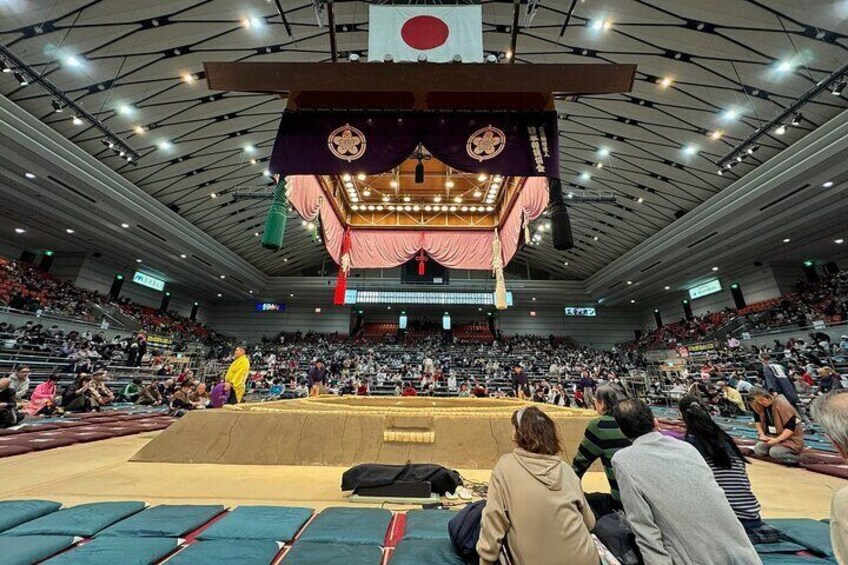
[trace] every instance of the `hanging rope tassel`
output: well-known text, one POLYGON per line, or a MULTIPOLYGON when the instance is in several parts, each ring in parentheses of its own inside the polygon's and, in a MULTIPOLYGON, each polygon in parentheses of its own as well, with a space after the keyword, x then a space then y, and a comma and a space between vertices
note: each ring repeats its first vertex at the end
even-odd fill
POLYGON ((284 237, 287 220, 288 204, 288 200, 286 192, 286 180, 284 176, 280 175, 278 182, 275 188, 273 201, 267 215, 265 227, 261 242, 262 247, 273 250, 278 250, 283 247, 284 237))
POLYGON ((496 279, 495 288, 495 307, 499 310, 503 310, 507 308, 507 295, 504 276, 501 246, 497 230, 495 230, 492 245, 492 268, 496 279))
POLYGON ((528 215, 526 211, 522 211, 523 219, 524 241, 525 245, 530 245, 531 241, 531 237, 530 232, 528 215))
POLYGON ((342 244, 341 253, 342 253, 340 267, 338 272, 337 281, 334 294, 334 305, 343 305, 345 302, 345 298, 347 287, 347 281, 351 266, 350 252, 351 248, 351 236, 349 227, 345 232, 342 244))

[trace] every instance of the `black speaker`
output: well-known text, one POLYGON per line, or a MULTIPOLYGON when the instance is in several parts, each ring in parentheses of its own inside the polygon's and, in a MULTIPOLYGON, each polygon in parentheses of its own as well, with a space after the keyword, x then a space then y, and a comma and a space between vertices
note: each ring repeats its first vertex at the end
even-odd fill
POLYGON ((557 251, 564 251, 574 247, 574 242, 566 204, 564 203, 561 186, 561 180, 554 178, 549 178, 549 194, 551 226, 551 231, 553 246, 557 251))
POLYGON ((171 293, 169 292, 165 292, 162 299, 159 310, 161 312, 167 312, 170 302, 171 297, 171 293))
POLYGON ((109 296, 114 300, 116 300, 119 298, 121 289, 124 281, 124 276, 121 274, 117 274, 114 279, 109 292, 109 296))
POLYGON ((432 487, 430 481, 410 481, 398 480, 386 485, 371 487, 360 487, 354 490, 354 494, 362 496, 377 497, 428 498, 432 495, 432 487))
POLYGON ((25 250, 20 255, 19 261, 30 264, 34 264, 36 257, 35 253, 25 250))
POLYGON ((191 320, 196 321, 199 308, 199 304, 195 301, 191 310, 190 317, 191 320))

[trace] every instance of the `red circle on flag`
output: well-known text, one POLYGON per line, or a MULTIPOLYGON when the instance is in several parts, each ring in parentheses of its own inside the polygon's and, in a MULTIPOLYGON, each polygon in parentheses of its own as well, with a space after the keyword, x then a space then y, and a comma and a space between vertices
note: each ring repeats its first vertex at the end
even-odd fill
POLYGON ((427 50, 436 48, 444 44, 447 40, 450 32, 447 24, 442 20, 436 17, 427 15, 422 15, 411 18, 404 23, 401 29, 401 36, 405 43, 414 49, 423 50, 427 50))

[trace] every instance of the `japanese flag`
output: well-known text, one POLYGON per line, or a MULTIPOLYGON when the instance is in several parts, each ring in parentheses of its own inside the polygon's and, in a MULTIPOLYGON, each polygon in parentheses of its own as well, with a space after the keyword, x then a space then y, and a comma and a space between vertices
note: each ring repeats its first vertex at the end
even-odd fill
POLYGON ((483 62, 482 23, 482 5, 473 5, 444 7, 434 6, 381 6, 372 4, 369 8, 369 40, 368 45, 369 61, 383 61, 386 54, 391 55, 394 61, 418 61, 420 55, 426 55, 428 62, 451 62, 456 55, 461 56, 463 62, 483 62))

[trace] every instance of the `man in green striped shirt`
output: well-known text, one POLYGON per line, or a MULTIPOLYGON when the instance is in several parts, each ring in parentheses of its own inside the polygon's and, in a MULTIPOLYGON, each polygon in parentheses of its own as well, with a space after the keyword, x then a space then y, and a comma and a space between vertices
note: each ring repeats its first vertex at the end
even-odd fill
POLYGON ((620 391, 610 386, 600 386, 595 393, 594 406, 600 416, 590 421, 587 426, 572 465, 577 476, 581 478, 595 461, 600 458, 610 486, 611 493, 586 493, 587 500, 597 518, 622 509, 619 491, 611 461, 614 453, 632 444, 621 432, 614 418, 610 415, 614 406, 624 398, 620 391))

